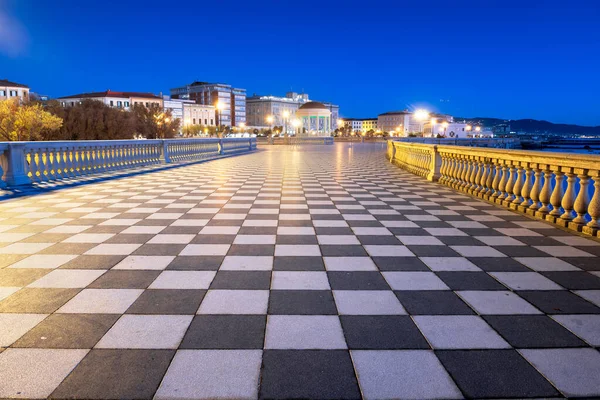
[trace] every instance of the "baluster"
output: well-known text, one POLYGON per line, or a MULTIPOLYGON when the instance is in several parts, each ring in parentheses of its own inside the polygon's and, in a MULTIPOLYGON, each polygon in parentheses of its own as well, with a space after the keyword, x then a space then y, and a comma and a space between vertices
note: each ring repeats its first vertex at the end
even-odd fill
POLYGON ((463 170, 462 168, 461 179, 461 183, 459 187, 459 189, 463 190, 467 185, 468 187, 468 177, 470 174, 470 165, 469 160, 465 159, 467 158, 462 158, 463 170))
POLYGON ((555 170, 555 185, 550 200, 550 202, 553 208, 549 215, 555 217, 560 217, 561 213, 560 208, 563 195, 563 186, 564 174, 558 167, 556 172, 555 170))
POLYGON ((590 201, 589 196, 588 189, 590 178, 587 170, 583 170, 581 174, 578 175, 580 187, 579 192, 574 204, 574 209, 577 214, 576 218, 572 222, 576 224, 582 225, 586 223, 586 215, 590 201))
POLYGON ((475 180, 476 187, 474 191, 474 194, 479 194, 485 191, 485 187, 486 177, 487 170, 485 162, 483 160, 479 160, 478 165, 478 171, 475 180))
POLYGON ((490 196, 494 191, 492 184, 494 179, 494 165, 491 161, 486 164, 486 172, 485 177, 486 177, 484 185, 485 189, 483 192, 484 195, 490 196))
POLYGON ((517 175, 515 180, 515 184, 513 188, 513 193, 515 197, 514 198, 511 203, 516 205, 520 204, 523 200, 521 198, 521 194, 523 186, 523 177, 524 167, 520 165, 516 165, 517 175))
POLYGON ((40 158, 40 177, 41 181, 45 181, 49 180, 49 171, 48 173, 49 158, 48 149, 46 148, 44 149, 40 149, 40 154, 39 152, 40 158))
POLYGON ((525 179, 522 188, 521 192, 521 196, 523 200, 520 204, 521 207, 528 208, 530 204, 530 197, 532 186, 531 178, 533 174, 532 168, 528 164, 524 167, 525 169, 525 179))
POLYGON ((495 167, 496 172, 493 178, 492 184, 492 188, 491 197, 492 201, 495 201, 501 193, 499 189, 501 175, 502 171, 502 167, 500 161, 497 161, 495 167))
POLYGON ((503 163, 502 168, 502 176, 499 184, 499 188, 500 194, 497 198, 499 200, 504 201, 507 197, 506 187, 507 185, 508 180, 509 168, 505 163, 504 165, 504 161, 500 161, 503 163))
POLYGON ((534 212, 539 209, 539 204, 541 192, 541 185, 542 173, 541 169, 538 167, 533 170, 534 174, 534 182, 531 190, 530 197, 532 201, 528 208, 534 212))
POLYGON ((586 233, 594 234, 600 229, 600 225, 599 221, 600 217, 600 172, 595 170, 594 177, 594 193, 588 207, 588 213, 592 219, 586 225, 585 231, 589 231, 586 233))
POLYGON ((38 165, 38 161, 36 159, 37 154, 37 150, 33 149, 29 151, 29 168, 31 175, 31 179, 33 182, 38 181, 40 181, 38 174, 39 169, 38 165))
POLYGON ((536 214, 540 214, 540 215, 544 216, 550 212, 550 207, 549 207, 551 199, 551 183, 553 172, 547 167, 543 172, 544 178, 544 182, 543 186, 541 190, 539 199, 542 205, 542 207, 537 210, 536 214))
POLYGON ((513 198, 513 190, 515 181, 515 177, 516 167, 515 169, 513 165, 509 166, 509 174, 508 179, 506 185, 506 195, 505 200, 507 204, 512 202, 513 198))
POLYGON ((573 210, 575 199, 575 190, 576 174, 573 173, 571 168, 567 174, 567 188, 562 199, 561 205, 565 212, 560 216, 560 220, 569 221, 573 220, 573 210))

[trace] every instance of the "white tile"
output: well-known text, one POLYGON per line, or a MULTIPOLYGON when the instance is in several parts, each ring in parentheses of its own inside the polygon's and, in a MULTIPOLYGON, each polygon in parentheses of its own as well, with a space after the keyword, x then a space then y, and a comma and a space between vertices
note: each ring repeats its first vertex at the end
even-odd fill
POLYGON ((457 245, 453 246, 449 246, 455 251, 465 257, 506 257, 506 255, 500 252, 492 247, 486 246, 466 246, 457 245))
POLYGON ((90 255, 128 255, 138 249, 142 244, 107 244, 103 243, 89 250, 83 254, 90 255))
POLYGON ((542 314, 539 310, 513 292, 505 291, 457 291, 456 293, 479 313, 483 315, 485 314, 498 315, 525 314, 542 314))
POLYGON ((364 247, 368 254, 372 257, 398 257, 415 256, 406 246, 398 245, 366 245, 362 247, 364 247))
POLYGON ((222 256, 226 255, 229 250, 230 246, 229 244, 189 244, 181 251, 180 256, 222 256))
POLYGON ((437 236, 467 236, 467 234, 460 230, 456 228, 424 228, 424 230, 428 232, 430 235, 437 236))
POLYGON ((338 220, 313 220, 312 222, 314 227, 348 227, 348 223, 346 221, 338 220))
POLYGON ((321 256, 320 249, 318 245, 275 245, 275 256, 321 256))
POLYGON ((396 237, 405 245, 420 245, 431 246, 429 245, 441 246, 446 245, 438 239, 433 236, 401 236, 397 235, 396 237))
POLYGON ((527 236, 542 236, 542 235, 536 232, 523 228, 495 228, 495 230, 506 236, 512 237, 527 236))
POLYGON ((375 351, 365 350, 352 350, 351 354, 364 400, 400 399, 454 399, 463 398, 462 394, 432 351, 426 350, 379 350, 375 351))
POLYGON ((271 270, 273 269, 273 256, 226 256, 222 264, 221 265, 220 270, 271 270))
POLYGON ((317 235, 317 238, 320 245, 360 245, 360 243, 355 235, 317 235))
POLYGON ((526 244, 513 238, 504 236, 475 236, 475 240, 476 239, 480 241, 489 246, 525 246, 526 244))
POLYGON ((153 237, 146 243, 150 244, 188 244, 196 236, 193 234, 158 234, 153 237))
POLYGON ((551 317, 584 340, 592 346, 600 346, 600 315, 582 315, 579 314, 575 315, 555 315, 551 317))
POLYGON ((413 320, 434 349, 487 349, 510 348, 510 345, 500 336, 479 316, 463 315, 437 315, 433 316, 415 315, 413 320))
POLYGON ((386 228, 382 227, 381 227, 353 227, 352 229, 355 235, 372 235, 389 236, 393 234, 386 228))
POLYGON ((594 247, 600 245, 596 241, 589 239, 581 237, 575 236, 554 236, 553 239, 562 243, 569 246, 589 246, 594 247))
POLYGON ((567 397, 600 396, 600 390, 600 352, 591 348, 574 349, 523 349, 519 351, 530 363, 567 397))
POLYGON ((315 231, 313 227, 278 227, 277 231, 277 235, 315 235, 315 231))
POLYGON ((600 307, 600 290, 578 290, 573 292, 594 304, 600 307))
POLYGON ((54 270, 28 285, 28 287, 37 288, 85 288, 99 277, 107 271, 105 270, 97 270, 87 269, 83 270, 71 269, 56 269, 54 270))
POLYGON ((203 300, 198 310, 197 314, 266 314, 268 305, 269 294, 269 290, 209 290, 203 300))
POLYGON ((516 290, 559 290, 563 289, 562 287, 551 280, 536 272, 490 272, 489 274, 511 289, 516 290))
POLYGON ((55 244, 56 243, 13 243, 1 248, 0 249, 0 254, 34 254, 39 252, 55 244))
POLYGON ((28 314, 6 313, 4 314, 0 314, 0 347, 8 347, 47 317, 47 314, 28 314))
POLYGON ((240 227, 236 226, 205 226, 200 232, 200 234, 205 235, 236 235, 239 231, 240 227))
POLYGON ((514 259, 524 265, 536 271, 579 271, 580 269, 558 258, 550 257, 515 257, 514 259))
POLYGON ((338 316, 324 316, 282 315, 269 315, 267 322, 265 344, 265 349, 347 349, 340 321, 338 316))
POLYGON ((202 227, 206 225, 209 221, 210 220, 204 219, 179 219, 175 221, 169 226, 185 226, 202 227))
POLYGON ((0 354, 0 398, 46 398, 50 395, 84 357, 88 351, 84 349, 8 349, 0 354))
POLYGON ((274 245, 276 241, 276 235, 237 235, 234 240, 234 244, 239 245, 274 245))
POLYGON ((95 347, 106 349, 112 348, 133 349, 177 349, 192 320, 193 315, 123 315, 100 340, 95 347))
POLYGON ((153 282, 149 287, 149 289, 208 289, 216 273, 213 271, 163 271, 153 282))
POLYGON ((159 387, 154 398, 158 400, 163 400, 179 398, 194 399, 237 399, 244 400, 257 398, 262 355, 262 350, 179 350, 176 354, 159 387))
POLYGON ((54 269, 59 267, 63 265, 77 257, 76 255, 60 255, 44 254, 42 255, 32 255, 11 265, 7 268, 33 268, 54 269))
POLYGON ((462 257, 420 257, 421 261, 423 261, 431 270, 436 271, 481 271, 481 269, 467 259, 462 257))
POLYGON ((56 313, 77 313, 81 314, 94 313, 119 314, 123 314, 140 295, 144 291, 141 289, 84 289, 59 309, 56 313))
POLYGON ((555 257, 594 257, 594 255, 579 249, 569 246, 532 246, 539 250, 547 253, 555 257))
POLYGON ((166 228, 165 226, 147 226, 140 225, 136 226, 131 226, 122 231, 121 234, 157 234, 166 228))
POLYGON ((330 287, 326 272, 316 271, 274 271, 272 274, 271 290, 329 290, 330 287))
POLYGON ((112 268, 116 270, 163 270, 174 260, 175 256, 128 256, 112 268))
POLYGON ((376 271, 378 270, 375 264, 370 257, 323 257, 324 262, 326 270, 331 271, 376 271))
POLYGON ((92 225, 64 225, 60 226, 57 226, 46 231, 44 232, 47 233, 70 234, 75 234, 80 233, 92 227, 92 225))
POLYGON ((356 290, 334 290, 333 293, 337 308, 340 315, 402 315, 407 313, 392 291, 386 290, 368 290, 364 291, 356 290))
POLYGON ((0 287, 0 301, 8 297, 16 292, 22 288, 20 287, 0 287))
POLYGON ((382 274, 390 286, 394 290, 449 290, 449 287, 439 278, 432 272, 393 271, 391 272, 382 272, 382 274))

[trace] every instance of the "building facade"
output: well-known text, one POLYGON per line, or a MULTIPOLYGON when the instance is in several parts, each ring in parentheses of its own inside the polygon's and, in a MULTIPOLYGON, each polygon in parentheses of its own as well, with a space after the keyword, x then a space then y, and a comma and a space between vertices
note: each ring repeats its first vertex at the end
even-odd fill
POLYGON ((171 89, 171 97, 176 99, 193 100, 196 104, 212 106, 216 108, 216 126, 238 126, 246 124, 246 89, 234 88, 230 85, 215 83, 201 82, 197 81, 187 85, 171 89))
POLYGON ((30 89, 27 85, 17 83, 2 79, 0 79, 0 100, 5 100, 13 98, 17 98, 23 102, 28 102, 30 99, 29 93, 30 89))
POLYGON ((214 106, 208 105, 204 105, 193 103, 189 103, 185 102, 183 106, 183 125, 187 126, 189 125, 216 126, 216 111, 214 106))
POLYGON ((156 107, 163 108, 163 98, 157 95, 151 93, 133 92, 120 92, 108 90, 103 92, 98 92, 84 93, 68 96, 61 97, 57 99, 64 107, 73 106, 80 103, 84 100, 91 100, 100 101, 107 105, 107 106, 129 110, 135 105, 141 105, 147 107, 156 107))
POLYGON ((365 133, 371 131, 378 131, 378 118, 367 118, 359 119, 353 118, 343 119, 343 126, 345 130, 349 130, 355 133, 365 133))
MULTIPOLYGON (((288 134, 294 131, 291 122, 291 120, 301 106, 310 102, 308 94, 292 92, 288 92, 285 97, 271 96, 262 96, 254 95, 246 98, 247 112, 247 121, 249 126, 268 128, 272 126, 282 126, 285 128, 287 119, 288 134), (267 121, 267 117, 273 117, 272 123, 267 121)), ((329 110, 330 114, 328 131, 334 130, 337 126, 337 121, 339 117, 339 106, 326 102, 318 102, 329 110)))
POLYGON ((423 120, 419 120, 416 114, 407 110, 401 111, 393 111, 380 114, 377 122, 378 130, 392 134, 402 136, 407 136, 411 134, 423 133, 425 124, 429 121, 429 117, 423 120))
MULTIPOLYGON (((295 133, 300 136, 330 136, 331 132, 331 122, 332 114, 328 107, 322 103, 311 101, 300 106, 294 115, 299 124, 298 131, 295 133)), ((293 125, 291 129, 296 129, 293 125)))

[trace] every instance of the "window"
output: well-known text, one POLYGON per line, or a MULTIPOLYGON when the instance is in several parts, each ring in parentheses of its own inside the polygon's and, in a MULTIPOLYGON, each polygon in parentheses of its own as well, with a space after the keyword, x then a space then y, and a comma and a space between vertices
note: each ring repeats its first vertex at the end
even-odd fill
POLYGON ((207 125, 207 119, 204 119, 204 124, 207 125))
POLYGON ((0 96, 6 96, 6 91, 2 90, 0 90, 0 96))
POLYGON ((122 108, 122 101, 117 101, 117 106, 118 108, 122 108))
POLYGON ((149 107, 149 102, 146 102, 145 106, 146 104, 146 107, 149 107))
POLYGON ((129 107, 130 106, 130 102, 129 101, 125 101, 125 107, 129 107))
POLYGON ((110 104, 110 106, 113 107, 114 105, 113 101, 111 99, 110 104))
POLYGON ((196 122, 196 120, 194 117, 193 119, 193 123, 195 126, 196 122))
POLYGON ((213 119, 210 119, 210 124, 213 125, 214 125, 213 119))
POLYGON ((10 91, 10 96, 17 96, 17 91, 13 90, 10 91))

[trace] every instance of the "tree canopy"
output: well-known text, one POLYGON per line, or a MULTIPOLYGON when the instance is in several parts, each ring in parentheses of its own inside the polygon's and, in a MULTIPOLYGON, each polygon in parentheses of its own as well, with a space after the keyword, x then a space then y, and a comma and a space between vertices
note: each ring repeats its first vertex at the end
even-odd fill
POLYGON ((15 98, 0 101, 0 140, 11 141, 21 141, 44 140, 43 137, 44 132, 53 132, 58 130, 63 125, 63 119, 44 110, 40 104, 23 104, 15 98))

